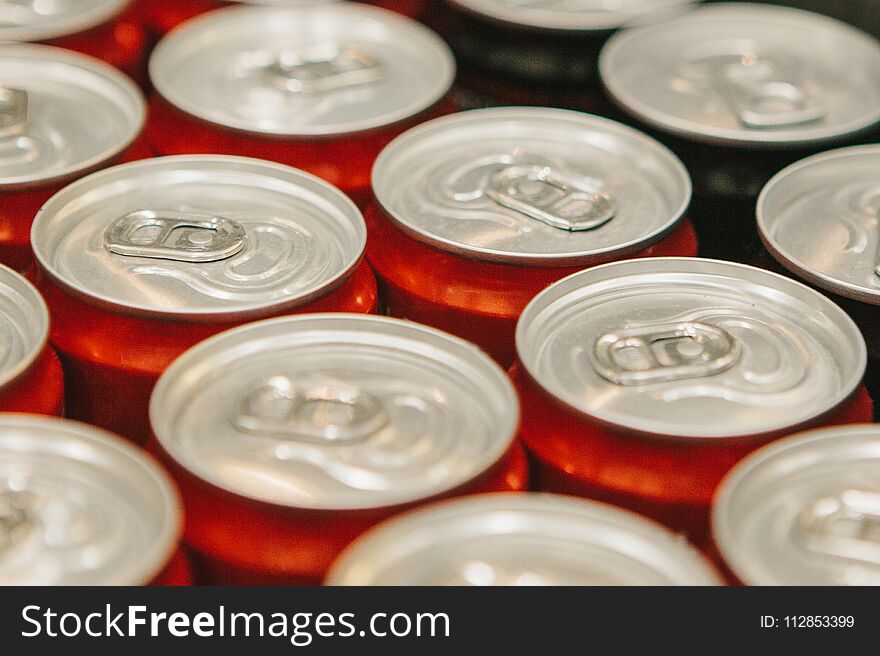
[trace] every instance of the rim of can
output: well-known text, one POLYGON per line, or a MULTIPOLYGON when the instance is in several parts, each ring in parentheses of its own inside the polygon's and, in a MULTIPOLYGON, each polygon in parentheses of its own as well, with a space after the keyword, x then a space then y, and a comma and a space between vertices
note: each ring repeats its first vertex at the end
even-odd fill
MULTIPOLYGON (((489 262, 554 267, 572 266, 606 261, 610 257, 635 253, 657 242, 674 230, 683 219, 691 202, 692 186, 690 175, 681 160, 669 149, 658 141, 635 129, 613 120, 566 109, 526 107, 505 107, 469 110, 430 120, 405 132, 390 142, 378 156, 372 170, 371 181, 377 202, 394 223, 412 238, 450 253, 489 262), (667 174, 674 187, 662 211, 665 218, 645 234, 635 234, 618 243, 611 241, 605 247, 539 252, 518 252, 511 248, 484 246, 442 234, 429 226, 436 221, 422 220, 422 225, 413 219, 412 203, 391 196, 404 188, 398 175, 406 162, 426 149, 436 153, 430 146, 436 142, 450 142, 449 136, 457 132, 476 131, 485 124, 486 132, 493 125, 503 127, 505 119, 509 125, 542 121, 561 130, 582 127, 584 138, 615 138, 634 153, 632 159, 648 160, 641 151, 651 156, 651 163, 657 170, 643 171, 639 179, 658 187, 663 186, 658 174, 667 174), (652 174, 657 180, 648 180, 652 174)), ((520 222, 531 235, 545 230, 546 237, 574 240, 585 234, 584 243, 595 240, 596 230, 576 232, 547 227, 513 210, 496 205, 491 206, 507 223, 520 222)), ((547 138, 546 144, 559 150, 559 144, 547 138)), ((657 188, 653 188, 650 195, 660 197, 657 188)), ((473 155, 485 158, 490 150, 473 155)), ((628 163, 621 157, 620 169, 628 163)), ((631 221, 640 215, 632 211, 631 221)), ((509 138, 505 130, 498 136, 509 138)), ((434 170, 426 170, 423 175, 433 174, 434 170)), ((614 226, 613 217, 607 226, 614 226)), ((482 208, 480 215, 488 213, 482 208)))
MULTIPOLYGON (((865 157, 880 161, 880 145, 864 145, 837 149, 817 154, 798 161, 776 174, 763 189, 757 201, 757 223, 761 239, 765 247, 777 262, 793 274, 824 290, 853 300, 872 305, 880 305, 880 272, 874 274, 878 285, 873 288, 828 272, 807 263, 784 244, 774 232, 775 223, 780 218, 772 213, 770 206, 775 200, 774 196, 782 192, 781 187, 796 184, 798 178, 820 167, 846 160, 865 157)), ((867 247, 854 257, 854 248, 848 245, 846 252, 851 265, 863 260, 869 271, 880 264, 880 250, 867 247)), ((862 238, 869 240, 870 235, 854 233, 856 226, 849 225, 853 233, 849 240, 850 244, 862 238)), ((876 176, 875 191, 880 197, 880 173, 876 176)), ((854 276, 855 272, 851 266, 846 270, 854 276)), ((822 243, 827 247, 829 242, 823 239, 822 243)), ((813 220, 824 218, 816 215, 813 220)), ((872 231, 877 232, 877 224, 872 231)), ((807 228, 806 222, 802 227, 807 228)), ((875 243, 880 244, 879 238, 875 243)))
MULTIPOLYGON (((366 226, 359 210, 351 200, 336 188, 316 176, 285 165, 258 159, 222 155, 185 155, 155 158, 118 165, 92 174, 69 185, 49 199, 34 218, 31 234, 31 242, 37 263, 53 282, 72 295, 91 304, 125 314, 157 318, 185 319, 192 322, 238 321, 248 318, 262 318, 274 312, 305 305, 327 294, 345 281, 362 261, 366 243, 366 226), (352 239, 350 253, 341 253, 342 263, 308 287, 288 295, 285 287, 281 296, 263 301, 239 302, 233 307, 223 301, 223 294, 215 297, 216 304, 205 303, 200 307, 183 305, 179 307, 132 301, 106 291, 95 291, 82 282, 72 282, 55 262, 56 253, 62 252, 69 229, 83 226, 79 221, 58 237, 59 228, 49 226, 60 211, 72 206, 82 214, 81 199, 90 196, 95 197, 102 188, 111 192, 127 179, 132 186, 138 175, 164 173, 170 174, 183 171, 185 181, 191 188, 197 181, 197 175, 213 180, 212 184, 228 184, 217 176, 217 171, 238 175, 246 188, 246 178, 261 176, 265 178, 267 192, 285 194, 285 189, 276 189, 272 186, 286 185, 288 202, 301 199, 292 195, 292 189, 305 195, 302 205, 344 232, 352 239)), ((98 242, 108 223, 87 233, 87 237, 98 242)), ((171 261, 137 257, 132 260, 151 263, 171 261)), ((146 209, 130 205, 124 211, 133 213, 146 209)), ((219 263, 235 261, 235 254, 219 263)), ((66 213, 59 221, 63 222, 72 213, 66 213)), ((211 216, 224 216, 222 209, 211 216)), ((167 207, 161 207, 152 209, 169 211, 167 207)), ((246 248, 241 257, 249 256, 246 248)), ((252 192, 259 188, 248 186, 252 192)))
MULTIPOLYGON (((126 485, 140 476, 141 492, 148 491, 153 501, 160 506, 161 521, 152 544, 136 542, 144 551, 142 557, 130 562, 124 569, 109 573, 106 580, 89 583, 95 585, 139 585, 151 582, 163 571, 173 556, 182 538, 183 520, 180 497, 174 484, 168 476, 148 454, 115 435, 101 429, 76 421, 25 414, 5 413, 0 418, 0 449, 5 441, 11 451, 28 450, 28 441, 39 448, 29 450, 52 455, 67 461, 90 462, 92 473, 103 471, 115 477, 117 484, 124 480, 126 485)), ((93 476, 88 480, 90 487, 96 487, 101 480, 93 476)), ((136 501, 145 501, 145 497, 137 494, 136 501)), ((108 493, 106 499, 119 498, 108 493)), ((149 516, 156 517, 155 507, 149 516)), ((107 484, 113 483, 113 478, 107 478, 107 484)), ((32 467, 28 474, 35 474, 32 467)))
MULTIPOLYGON (((517 324, 516 343, 520 361, 531 379, 555 402, 583 417, 608 428, 636 433, 640 436, 671 441, 704 441, 746 439, 794 430, 830 413, 849 400, 861 384, 867 365, 867 346, 858 327, 844 311, 826 297, 796 280, 762 269, 733 262, 700 258, 662 257, 620 261, 598 266, 571 275, 551 285, 535 297, 524 310, 517 324), (811 304, 809 310, 849 337, 845 341, 853 350, 846 363, 849 369, 835 394, 822 404, 813 404, 810 412, 788 422, 768 420, 746 432, 739 426, 718 426, 717 430, 697 430, 688 422, 662 426, 658 422, 595 406, 587 407, 583 399, 556 380, 551 381, 537 366, 547 344, 534 344, 538 329, 552 317, 565 317, 563 303, 567 298, 572 302, 591 297, 587 290, 591 285, 606 295, 615 290, 617 300, 625 299, 626 290, 647 289, 644 276, 673 275, 673 289, 680 290, 686 276, 711 277, 716 280, 704 282, 704 300, 710 283, 713 289, 725 289, 721 283, 755 284, 772 291, 778 304, 782 290, 797 301, 811 304), (643 276, 642 281, 632 281, 625 287, 618 281, 625 277, 643 276)), ((608 379, 595 369, 596 365, 588 360, 592 371, 607 383, 608 379)), ((677 323, 675 319, 663 319, 662 324, 677 323)), ((782 359, 782 350, 772 356, 782 359)))
MULTIPOLYGON (((789 552, 785 572, 780 571, 779 563, 766 562, 774 556, 764 554, 773 545, 776 557, 781 550, 806 549, 805 545, 792 544, 793 532, 803 537, 804 527, 796 524, 808 509, 804 493, 814 487, 810 507, 839 494, 857 490, 861 477, 853 475, 852 467, 857 463, 867 467, 872 464, 876 473, 880 464, 880 425, 865 424, 824 428, 796 434, 762 447, 743 459, 726 475, 715 494, 712 510, 712 529, 716 545, 725 561, 736 576, 747 585, 839 585, 850 583, 841 578, 835 581, 800 578, 811 573, 819 576, 833 566, 835 555, 833 549, 798 557, 789 552), (768 519, 775 520, 780 527, 774 534, 763 535, 765 543, 762 549, 745 549, 742 542, 754 534, 742 535, 742 522, 752 519, 753 527, 760 501, 769 506, 775 497, 782 497, 776 503, 777 514, 771 513, 768 519), (758 503, 744 507, 737 502, 746 498, 758 503), (795 575, 794 569, 799 575, 797 580, 787 578, 795 575), (735 514, 746 515, 738 520, 735 514), (797 500, 789 498, 797 493, 797 500), (811 469, 816 476, 810 477, 811 469)), ((877 494, 876 478, 868 481, 871 494, 877 494)), ((870 564, 876 569, 880 562, 876 561, 870 564)))
MULTIPOLYGON (((23 349, 11 366, 4 366, 0 371, 0 394, 30 369, 47 346, 49 333, 49 313, 45 302, 37 289, 24 277, 4 265, 0 264, 0 305, 8 300, 15 304, 13 310, 19 310, 19 316, 15 316, 7 309, 3 310, 3 323, 13 324, 8 327, 16 330, 18 339, 26 342, 23 349), (36 325, 25 326, 27 319, 36 325)), ((5 346, 8 347, 11 340, 7 338, 5 346)))
POLYGON ((113 105, 118 110, 118 116, 128 121, 122 128, 124 136, 83 160, 52 170, 42 169, 29 174, 6 178, 0 177, 0 190, 8 191, 61 182, 93 170, 119 155, 133 143, 142 132, 146 121, 146 102, 141 91, 134 82, 116 68, 96 58, 69 50, 40 44, 0 42, 0 58, 5 56, 14 57, 21 61, 33 61, 45 66, 65 67, 68 71, 64 79, 81 81, 84 85, 88 82, 95 93, 94 97, 113 105))
POLYGON ((631 22, 643 19, 651 13, 682 9, 702 0, 629 0, 628 5, 634 5, 628 9, 621 7, 603 7, 601 2, 591 3, 596 7, 576 10, 571 10, 524 6, 526 3, 505 2, 497 0, 447 0, 451 4, 468 13, 499 23, 535 30, 569 32, 604 33, 623 27, 631 22))
MULTIPOLYGON (((656 580, 647 583, 630 581, 629 585, 721 585, 719 577, 697 549, 671 531, 649 519, 615 506, 585 499, 542 493, 495 493, 445 501, 398 515, 372 528, 353 542, 338 558, 328 574, 327 584, 344 586, 387 585, 434 585, 443 583, 432 578, 401 581, 393 571, 407 561, 428 562, 431 570, 438 564, 463 569, 468 558, 480 558, 475 543, 480 539, 496 540, 505 535, 531 538, 543 542, 543 549, 531 555, 551 556, 554 543, 568 545, 575 541, 585 548, 582 564, 584 577, 596 576, 598 569, 605 576, 638 577, 650 570, 656 580), (469 543, 470 548, 457 559, 453 552, 456 546, 469 543), (615 555, 604 563, 598 558, 602 553, 615 555)), ((466 572, 450 572, 464 580, 453 584, 496 585, 498 580, 483 582, 487 569, 490 577, 495 575, 491 562, 478 561, 481 565, 476 581, 469 580, 466 572)), ((574 563, 568 562, 564 573, 567 577, 574 563)), ((526 564, 546 564, 539 559, 526 564)), ((622 583, 596 583, 600 585, 618 585, 622 583)), ((560 581, 539 584, 559 585, 560 581)))
MULTIPOLYGON (((452 87, 456 70, 454 56, 446 43, 434 32, 420 23, 392 11, 368 5, 346 2, 302 7, 254 6, 231 7, 213 11, 190 20, 172 30, 155 48, 149 60, 150 78, 156 91, 161 97, 181 111, 219 127, 257 136, 298 139, 326 138, 374 131, 400 123, 418 115, 439 103, 452 87), (354 21, 372 22, 399 35, 406 33, 413 44, 418 40, 419 50, 430 53, 438 69, 433 75, 434 81, 430 88, 402 105, 374 117, 342 119, 325 125, 300 125, 293 127, 261 125, 253 120, 232 116, 227 112, 206 106, 200 99, 188 96, 186 90, 176 89, 168 80, 169 70, 178 69, 182 54, 204 42, 219 39, 226 32, 241 33, 241 22, 248 18, 271 25, 298 18, 307 18, 314 21, 331 20, 335 17, 337 21, 343 18, 354 21)), ((369 35, 369 30, 363 29, 361 35, 369 35)))
MULTIPOLYGON (((681 117, 658 107, 639 97, 623 85, 617 70, 620 66, 617 61, 628 51, 644 53, 645 49, 639 42, 684 26, 694 25, 734 18, 753 21, 758 26, 775 20, 782 24, 836 32, 851 43, 859 42, 864 52, 871 51, 876 64, 880 65, 880 43, 865 32, 835 19, 816 13, 790 7, 741 2, 710 4, 696 8, 684 16, 661 23, 624 30, 611 37, 600 54, 599 69, 604 86, 615 103, 630 115, 663 132, 694 141, 745 148, 785 149, 838 141, 845 137, 866 131, 880 122, 880 103, 856 117, 829 127, 776 129, 727 128, 681 117)), ((686 49, 680 43, 677 48, 686 49)))
POLYGON ((90 0, 86 3, 80 2, 74 4, 79 10, 71 14, 61 16, 55 19, 43 19, 30 24, 17 26, 9 25, 0 25, 0 41, 44 41, 81 33, 108 22, 123 12, 133 0, 90 0))
MULTIPOLYGON (((433 328, 403 320, 377 316, 334 313, 278 317, 242 326, 214 336, 187 351, 160 377, 150 400, 150 420, 157 441, 174 462, 202 481, 235 496, 279 507, 305 510, 350 511, 394 507, 427 499, 456 489, 485 473, 499 462, 515 442, 519 416, 519 401, 506 373, 480 349, 466 341, 433 328), (398 351, 396 363, 427 373, 431 366, 444 375, 466 381, 465 370, 483 383, 483 387, 474 385, 471 390, 493 405, 482 416, 484 443, 478 460, 445 463, 439 481, 427 482, 430 467, 422 466, 416 485, 404 486, 406 478, 390 478, 392 485, 380 486, 381 469, 368 470, 363 475, 373 481, 369 485, 340 481, 333 472, 332 454, 337 458, 336 467, 352 467, 359 446, 382 434, 387 426, 394 426, 394 417, 347 442, 344 437, 335 441, 320 435, 309 441, 294 429, 289 435, 252 429, 224 414, 216 420, 236 440, 249 439, 248 456, 260 451, 255 440, 265 440, 273 455, 287 443, 312 455, 301 461, 318 470, 323 480, 333 476, 333 489, 321 499, 321 480, 313 479, 303 486, 284 485, 268 486, 245 480, 238 484, 216 473, 194 447, 181 443, 186 410, 198 404, 192 393, 207 377, 221 390, 218 370, 234 364, 237 378, 228 394, 230 407, 240 409, 256 388, 253 384, 279 378, 307 380, 314 363, 306 362, 308 349, 325 348, 321 356, 322 367, 329 356, 328 350, 344 346, 348 364, 345 373, 354 372, 356 349, 371 349, 369 372, 375 377, 380 350, 385 368, 380 373, 387 378, 395 359, 390 349, 398 351), (275 362, 283 362, 284 349, 294 353, 304 369, 294 374, 292 364, 270 368, 255 359, 262 354, 275 353, 275 362), (249 357, 252 366, 245 370, 243 363, 249 357)), ((462 417, 454 418, 454 425, 447 432, 445 448, 450 449, 449 439, 461 440, 462 417)), ((402 448, 392 441, 366 454, 377 460, 383 449, 402 448)), ((290 468, 296 457, 286 452, 286 464, 290 479, 304 474, 290 468)), ((210 431, 214 454, 223 446, 218 444, 220 429, 210 431)), ((320 374, 320 380, 329 380, 340 387, 344 384, 320 374)), ((444 420, 436 416, 425 419, 435 424, 444 420)), ((450 384, 438 394, 450 395, 450 384)), ((468 433, 468 440, 475 440, 476 430, 468 433)), ((191 443, 199 438, 188 433, 191 443)), ((235 470, 247 474, 243 465, 235 470)), ((262 468, 271 466, 260 460, 262 468)))

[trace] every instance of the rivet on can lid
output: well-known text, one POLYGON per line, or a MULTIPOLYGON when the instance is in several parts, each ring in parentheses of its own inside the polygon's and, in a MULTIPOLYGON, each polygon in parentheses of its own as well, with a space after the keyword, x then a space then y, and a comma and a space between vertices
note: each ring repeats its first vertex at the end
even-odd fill
POLYGON ((235 7, 212 12, 187 22, 161 41, 151 57, 150 72, 153 85, 164 98, 184 112, 223 127, 272 137, 315 138, 379 129, 409 119, 439 102, 451 87, 456 67, 450 50, 438 36, 416 22, 386 10, 350 3, 305 7, 235 7))
POLYGON ((877 585, 880 581, 880 429, 875 424, 828 428, 804 433, 776 442, 753 453, 729 473, 716 494, 712 518, 715 541, 726 562, 740 580, 750 585, 877 585))
POLYGON ((383 150, 372 171, 373 188, 380 205, 400 227, 415 238, 446 251, 488 261, 538 266, 568 266, 596 264, 647 248, 675 228, 690 203, 691 181, 682 163, 664 146, 628 126, 586 114, 556 109, 530 108, 500 108, 469 111, 429 121, 401 135, 383 150))
POLYGON ((880 120, 880 84, 873 72, 880 66, 880 44, 873 38, 831 18, 786 7, 734 3, 704 6, 683 16, 656 25, 628 30, 613 36, 600 54, 600 73, 612 97, 628 112, 661 130, 695 140, 739 146, 781 148, 838 140, 870 128, 880 120), (645 68, 645 60, 656 63, 645 68))
POLYGON ((151 425, 160 445, 179 465, 211 485, 245 498, 292 508, 348 510, 394 506, 430 498, 469 483, 497 463, 513 444, 519 416, 516 395, 504 372, 482 352, 466 342, 430 328, 395 319, 346 314, 313 314, 262 321, 235 329, 203 342, 179 358, 159 381, 150 404, 151 425))
POLYGON ((880 146, 870 145, 833 150, 804 159, 781 171, 765 187, 758 199, 757 214, 759 233, 768 251, 788 270, 817 286, 838 295, 872 305, 880 305, 880 146))
POLYGON ((31 240, 38 262, 51 278, 69 292, 86 301, 121 313, 199 321, 236 321, 264 317, 307 304, 333 290, 350 275, 361 260, 366 241, 366 227, 359 211, 344 194, 325 182, 294 168, 255 159, 211 155, 156 158, 113 167, 89 176, 65 188, 45 204, 34 221, 31 240))
POLYGON ((44 41, 80 33, 108 22, 121 13, 132 0, 68 0, 49 2, 38 0, 4 0, 0 5, 0 41, 44 41))
POLYGON ((733 263, 692 258, 647 258, 604 265, 575 274, 547 288, 526 307, 517 327, 517 347, 521 361, 533 380, 551 396, 583 415, 584 419, 620 431, 668 439, 748 438, 790 431, 837 409, 852 397, 864 376, 867 359, 865 340, 852 320, 827 298, 795 281, 763 270, 733 263))
POLYGON ((84 424, 53 418, 11 414, 0 417, 0 585, 140 585, 150 583, 170 561, 178 545, 182 527, 180 501, 169 479, 147 456, 119 438, 84 424))
POLYGON ((670 531, 634 513, 605 504, 550 494, 488 494, 439 503, 392 518, 359 538, 340 556, 328 576, 328 585, 470 585, 474 586, 555 585, 719 585, 720 579, 696 549, 670 531))

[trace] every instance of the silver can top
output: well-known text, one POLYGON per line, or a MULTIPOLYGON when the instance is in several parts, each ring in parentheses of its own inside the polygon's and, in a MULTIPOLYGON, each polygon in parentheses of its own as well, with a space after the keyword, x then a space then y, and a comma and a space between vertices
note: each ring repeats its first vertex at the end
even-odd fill
POLYGON ((366 228, 360 212, 348 198, 327 183, 296 169, 260 160, 225 156, 183 156, 159 158, 121 165, 96 173, 66 187, 45 204, 34 221, 31 240, 37 260, 45 271, 68 292, 119 312, 207 321, 238 320, 266 315, 313 301, 340 284, 360 261, 366 242, 366 228))
POLYGON ((616 0, 612 2, 605 0, 447 0, 452 4, 484 18, 525 28, 556 31, 605 32, 622 27, 634 21, 641 20, 654 14, 662 15, 670 11, 679 10, 700 0, 616 0))
POLYGON ((49 322, 48 308, 37 290, 23 277, 7 267, 0 265, 0 392, 25 374, 35 362, 46 346, 48 338, 49 322))
POLYGON ((880 44, 871 36, 830 18, 790 8, 738 3, 704 6, 682 17, 656 25, 625 31, 612 37, 600 55, 600 73, 611 96, 627 111, 659 129, 694 140, 750 147, 796 147, 835 140, 865 130, 880 121, 880 44))
POLYGON ((513 443, 519 416, 517 398, 504 372, 475 346, 436 330, 401 320, 345 314, 314 314, 263 321, 226 332, 199 345, 177 360, 160 380, 152 397, 150 413, 153 430, 164 450, 199 478, 240 496, 286 507, 344 510, 392 506, 428 498, 465 484, 495 464, 513 443))
POLYGON ((751 585, 880 585, 880 428, 876 424, 831 428, 800 434, 758 450, 739 464, 726 478, 716 494, 712 518, 716 543, 728 565, 740 580, 751 585))
POLYGON ((602 425, 668 439, 752 437, 788 430, 835 410, 855 392, 863 377, 867 360, 866 342, 852 320, 826 297, 795 281, 760 269, 734 263, 690 258, 654 258, 609 264, 569 276, 538 295, 524 311, 517 328, 517 347, 522 362, 533 379, 552 396, 602 425))
POLYGON ((814 285, 839 295, 874 305, 880 305, 880 146, 862 146, 831 151, 805 159, 782 171, 769 182, 759 197, 757 211, 759 231, 768 251, 786 268, 814 285))
POLYGON ((55 47, 24 44, 0 44, 0 191, 57 182, 95 168, 122 152, 141 133, 146 115, 145 100, 135 84, 112 67, 92 58, 55 47))
POLYGON ((152 84, 164 98, 186 113, 228 128, 274 136, 301 137, 328 136, 380 128, 406 119, 436 104, 450 89, 455 71, 453 56, 441 38, 420 24, 385 10, 348 3, 323 7, 282 8, 236 7, 207 14, 186 23, 160 42, 149 61, 152 84))
POLYGON ((137 585, 149 583, 165 568, 177 546, 183 527, 178 496, 170 480, 144 453, 115 436, 82 423, 29 415, 7 414, 0 418, 0 585, 137 585))
POLYGON ((719 578, 696 549, 668 530, 640 516, 609 505, 550 494, 488 494, 438 504, 391 519, 366 533, 342 554, 328 575, 328 585, 386 586, 463 585, 481 586, 632 585, 720 585, 719 578))
POLYGON ((644 249, 670 232, 682 217, 691 200, 691 180, 682 163, 667 148, 634 129, 612 121, 572 111, 537 108, 500 108, 475 110, 432 120, 403 134, 383 150, 373 168, 372 181, 377 200, 398 225, 415 238, 447 251, 483 260, 542 266, 565 266, 597 263, 644 249))
POLYGON ((43 41, 80 33, 107 22, 117 16, 130 4, 132 0, 64 0, 60 2, 39 0, 3 0, 0 4, 0 41, 43 41))

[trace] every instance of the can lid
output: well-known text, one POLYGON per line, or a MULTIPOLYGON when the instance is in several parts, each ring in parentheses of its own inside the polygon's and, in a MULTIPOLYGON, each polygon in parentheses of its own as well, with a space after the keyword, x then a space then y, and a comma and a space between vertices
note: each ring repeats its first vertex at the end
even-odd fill
POLYGON ((739 579, 750 585, 880 585, 880 428, 876 424, 816 430, 776 442, 753 453, 729 473, 716 494, 712 518, 713 529, 717 544, 725 560, 739 579))
POLYGON ((200 479, 240 496, 287 507, 344 510, 394 506, 435 496, 467 483, 499 461, 514 441, 519 415, 518 400, 504 372, 475 346, 439 331, 401 320, 346 314, 314 314, 263 321, 235 329, 203 342, 179 358, 159 381, 152 398, 150 412, 153 430, 164 450, 200 479))
POLYGON ((484 18, 525 28, 560 31, 606 32, 644 18, 654 13, 680 9, 700 0, 616 0, 612 2, 605 0, 487 0, 448 0, 452 4, 484 18))
POLYGON ((834 140, 867 129, 880 121, 880 80, 875 73, 880 67, 880 45, 874 38, 854 28, 824 16, 785 7, 740 3, 704 6, 684 16, 656 25, 625 31, 612 37, 600 55, 600 72, 609 93, 625 110, 659 129, 694 140, 748 147, 792 147, 834 140))
POLYGON ((552 396, 600 424, 648 435, 675 439, 753 437, 790 429, 829 413, 851 397, 863 378, 867 360, 866 342, 852 320, 826 297, 795 281, 757 268, 733 263, 692 258, 653 258, 608 264, 569 276, 538 295, 524 311, 517 328, 517 346, 522 362, 533 379, 552 396))
POLYGON ((226 156, 182 156, 151 159, 117 166, 91 175, 66 187, 44 204, 33 223, 31 242, 38 262, 59 286, 91 303, 106 306, 118 312, 201 321, 239 320, 263 316, 313 301, 341 283, 360 261, 366 241, 366 228, 358 208, 338 190, 315 177, 289 167, 260 160, 226 156))
POLYGON ((49 325, 49 314, 45 303, 37 290, 23 277, 7 267, 0 265, 0 391, 20 378, 35 362, 47 344, 49 325))
POLYGON ((25 44, 0 45, 0 191, 60 180, 94 168, 122 152, 141 133, 146 113, 144 98, 134 83, 115 69, 95 59, 55 47, 25 44))
POLYGON ((549 494, 506 494, 478 495, 433 505, 392 519, 370 530, 341 555, 329 574, 328 585, 386 586, 445 585, 505 586, 524 585, 721 585, 718 577, 696 549, 670 531, 638 515, 606 504, 549 494))
POLYGON ((433 106, 449 91, 456 71, 451 51, 437 35, 414 21, 385 10, 348 3, 323 7, 236 7, 213 12, 187 22, 160 42, 149 61, 152 84, 166 100, 191 115, 229 128, 273 136, 306 137, 335 135, 379 128, 401 121, 433 106))
POLYGON ((499 108, 468 111, 430 121, 399 136, 379 155, 372 172, 373 189, 380 204, 400 227, 417 239, 447 251, 489 261, 550 266, 589 264, 641 250, 673 230, 690 203, 691 183, 687 170, 670 150, 640 132, 613 121, 567 110, 535 108, 499 108))
POLYGON ((757 213, 759 230, 767 249, 783 266, 812 284, 839 295, 874 305, 880 305, 880 146, 863 146, 835 150, 804 159, 779 173, 766 186, 758 200, 757 213))
POLYGON ((107 22, 121 13, 132 0, 82 0, 55 2, 47 2, 39 0, 4 0, 0 5, 0 41, 43 41, 80 33, 107 22))
POLYGON ((30 415, 6 414, 0 417, 0 585, 138 585, 150 582, 165 568, 179 542, 182 526, 179 497, 169 479, 144 453, 113 435, 78 422, 30 415))

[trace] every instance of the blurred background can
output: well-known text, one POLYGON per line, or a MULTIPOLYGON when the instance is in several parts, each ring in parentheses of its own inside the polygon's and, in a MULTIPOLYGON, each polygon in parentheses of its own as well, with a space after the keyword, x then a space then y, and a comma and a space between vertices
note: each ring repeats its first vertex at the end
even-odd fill
POLYGON ((538 489, 575 494, 615 503, 647 515, 685 533, 701 547, 708 542, 710 500, 721 478, 745 455, 767 442, 807 427, 870 422, 873 408, 863 383, 867 350, 857 327, 844 312, 820 294, 796 282, 761 269, 721 261, 665 258, 620 262, 582 272, 557 283, 536 298, 524 312, 516 332, 520 361, 512 372, 523 406, 522 438, 533 458, 538 489))
POLYGON ((330 181, 362 205, 369 198, 370 170, 376 156, 389 141, 416 123, 452 109, 446 98, 454 77, 455 64, 447 45, 436 35, 415 21, 369 6, 349 3, 306 8, 230 8, 195 19, 161 41, 151 57, 150 72, 156 92, 152 100, 148 134, 155 149, 163 155, 217 152, 226 154, 259 157, 295 166, 330 181))
POLYGON ((376 202, 365 211, 370 237, 367 254, 379 278, 382 304, 389 314, 431 325, 475 342, 506 368, 515 360, 514 333, 517 319, 528 302, 548 285, 582 268, 634 256, 665 255, 694 256, 698 247, 692 226, 684 216, 690 199, 690 178, 680 161, 661 144, 630 128, 611 121, 565 110, 530 108, 496 108, 470 111, 435 120, 402 135, 384 150, 372 171, 376 202))
POLYGON ((97 60, 62 49, 30 44, 0 44, 0 262, 20 271, 26 270, 34 261, 29 241, 31 222, 44 202, 69 182, 112 163, 150 157, 151 151, 141 136, 146 116, 145 102, 139 90, 128 78, 97 60))
POLYGON ((324 182, 295 169, 265 161, 222 156, 192 156, 155 159, 119 166, 90 176, 64 189, 46 203, 33 225, 33 241, 39 266, 36 277, 52 314, 51 341, 61 357, 67 381, 69 415, 143 442, 149 433, 148 402, 153 383, 175 358, 204 338, 239 324, 264 317, 315 311, 373 312, 376 305, 376 281, 362 257, 367 233, 360 212, 344 195, 324 182))
POLYGON ((503 371, 471 344, 429 328, 393 319, 345 314, 325 314, 268 320, 229 331, 200 344, 176 361, 157 384, 150 409, 156 449, 180 485, 187 513, 186 541, 197 558, 202 582, 230 584, 318 584, 339 552, 367 528, 399 511, 444 497, 479 492, 524 490, 528 480, 525 454, 515 439, 519 413, 515 392, 503 371))

